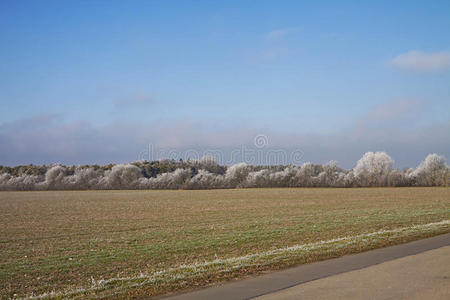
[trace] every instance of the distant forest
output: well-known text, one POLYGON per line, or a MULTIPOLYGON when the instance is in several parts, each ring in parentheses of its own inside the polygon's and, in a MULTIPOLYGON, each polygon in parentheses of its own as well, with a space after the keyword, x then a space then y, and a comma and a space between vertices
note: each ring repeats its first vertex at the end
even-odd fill
POLYGON ((59 164, 46 165, 0 166, 0 190, 79 190, 102 189, 207 189, 230 188, 275 187, 368 187, 399 186, 450 186, 450 167, 446 164, 445 157, 435 154, 430 154, 415 168, 400 170, 393 168, 394 160, 384 152, 367 152, 356 164, 354 168, 346 170, 341 168, 333 161, 323 165, 308 163, 301 165, 254 166, 241 163, 230 166, 219 165, 212 157, 205 157, 200 160, 176 161, 177 160, 138 161, 126 164, 64 166, 59 164))

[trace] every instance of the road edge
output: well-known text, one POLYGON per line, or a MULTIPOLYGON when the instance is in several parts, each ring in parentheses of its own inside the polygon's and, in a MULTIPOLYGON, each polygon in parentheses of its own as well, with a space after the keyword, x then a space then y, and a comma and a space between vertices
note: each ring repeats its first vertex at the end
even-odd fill
POLYGON ((168 295, 159 299, 172 300, 216 299, 250 299, 282 290, 304 283, 338 274, 365 268, 374 265, 399 258, 416 254, 450 245, 450 232, 436 236, 384 248, 381 248, 359 253, 303 265, 250 278, 229 282, 219 286, 215 286, 182 294, 174 295, 168 295))

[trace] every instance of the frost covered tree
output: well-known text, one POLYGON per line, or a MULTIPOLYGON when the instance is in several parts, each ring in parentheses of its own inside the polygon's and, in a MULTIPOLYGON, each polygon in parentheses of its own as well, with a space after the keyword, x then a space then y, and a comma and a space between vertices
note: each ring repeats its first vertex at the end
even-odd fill
POLYGON ((0 190, 7 190, 108 189, 202 189, 256 187, 346 187, 369 186, 444 186, 450 184, 450 170, 443 156, 435 154, 430 154, 414 169, 409 168, 402 171, 393 168, 393 161, 385 152, 366 152, 353 169, 348 170, 340 169, 334 161, 324 165, 314 165, 310 163, 305 163, 300 166, 251 166, 244 163, 236 164, 229 167, 220 165, 209 157, 198 161, 178 162, 171 160, 164 162, 136 162, 132 164, 124 164, 100 166, 72 166, 66 167, 59 164, 47 166, 32 166, 0 167, 0 190))
POLYGON ((141 169, 134 165, 130 164, 120 164, 112 167, 111 171, 106 171, 104 177, 100 181, 100 185, 102 188, 113 189, 135 189, 138 185, 138 178, 142 176, 141 169))
POLYGON ((100 188, 99 183, 103 175, 103 172, 99 170, 94 170, 94 168, 88 168, 76 167, 74 174, 69 176, 66 176, 63 181, 64 182, 64 186, 69 187, 72 189, 96 189, 100 188))
POLYGON ((388 178, 392 170, 394 162, 391 157, 384 152, 367 152, 357 163, 354 169, 353 169, 355 177, 358 181, 357 184, 361 186, 387 186, 388 178))
POLYGON ((224 186, 224 177, 225 176, 221 175, 214 174, 206 170, 199 170, 197 174, 189 180, 188 185, 187 183, 187 188, 192 189, 202 189, 219 188, 223 188, 224 186))
POLYGON ((338 163, 334 161, 330 161, 328 164, 323 166, 323 170, 319 175, 320 186, 325 187, 332 187, 339 186, 339 174, 341 171, 337 164, 338 163))
POLYGON ((228 168, 225 174, 225 176, 226 186, 231 187, 241 187, 241 186, 244 182, 250 171, 250 167, 245 163, 240 163, 232 166, 228 168))
POLYGON ((66 168, 58 164, 57 164, 48 169, 45 175, 45 180, 46 181, 41 184, 48 189, 63 189, 65 188, 64 183, 63 181, 66 173, 66 168))
POLYGON ((249 173, 246 178, 244 183, 242 185, 246 187, 271 187, 274 185, 273 184, 270 179, 270 175, 271 175, 270 171, 266 169, 262 169, 264 170, 254 171, 249 173))
POLYGON ((296 186, 307 187, 313 187, 318 181, 319 180, 315 173, 315 169, 312 163, 308 162, 305 162, 300 168, 296 177, 298 185, 296 186))
POLYGON ((41 183, 43 182, 44 178, 43 176, 35 175, 30 175, 24 174, 20 176, 12 176, 6 173, 2 173, 4 174, 0 174, 0 190, 34 190, 39 188, 41 183))
POLYGON ((140 178, 138 182, 138 187, 142 189, 177 189, 186 188, 186 185, 191 175, 189 170, 179 168, 172 172, 168 172, 157 175, 157 177, 149 178, 140 178))
POLYGON ((437 186, 448 185, 450 180, 449 175, 449 168, 446 164, 445 158, 437 154, 429 154, 419 165, 412 173, 411 176, 417 185, 424 186, 437 186))

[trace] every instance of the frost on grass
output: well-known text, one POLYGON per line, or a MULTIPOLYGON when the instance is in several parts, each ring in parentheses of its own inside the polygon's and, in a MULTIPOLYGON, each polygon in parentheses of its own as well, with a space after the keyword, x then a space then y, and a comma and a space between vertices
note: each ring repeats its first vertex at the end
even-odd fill
POLYGON ((347 236, 305 244, 295 245, 237 257, 225 258, 220 258, 209 261, 197 262, 175 266, 171 268, 150 273, 140 273, 134 276, 122 277, 119 276, 107 279, 91 279, 91 285, 84 287, 78 287, 68 290, 56 292, 54 291, 38 295, 30 295, 24 299, 67 298, 82 298, 104 293, 111 295, 119 293, 131 288, 147 286, 154 284, 163 285, 175 284, 181 281, 186 281, 198 279, 207 274, 216 274, 226 272, 230 272, 244 268, 254 266, 267 266, 274 265, 289 258, 301 259, 301 258, 313 255, 317 255, 344 248, 350 248, 353 246, 366 246, 375 245, 379 240, 390 241, 418 234, 440 232, 450 229, 450 220, 444 220, 439 222, 392 229, 383 230, 351 236, 347 236))

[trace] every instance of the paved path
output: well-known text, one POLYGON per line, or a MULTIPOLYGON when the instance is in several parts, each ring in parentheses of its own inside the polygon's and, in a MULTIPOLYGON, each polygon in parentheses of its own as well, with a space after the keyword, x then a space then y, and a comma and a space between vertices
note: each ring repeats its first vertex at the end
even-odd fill
POLYGON ((220 286, 208 288, 184 294, 166 297, 167 300, 221 299, 251 299, 259 296, 263 299, 330 299, 342 298, 367 299, 374 298, 381 299, 396 299, 401 298, 416 299, 449 299, 450 257, 450 237, 450 233, 405 244, 370 251, 315 263, 303 265, 285 270, 247 279, 234 281, 220 286))
POLYGON ((414 255, 401 258, 379 264, 359 270, 343 273, 309 282, 256 298, 258 300, 323 299, 426 299, 450 299, 450 245, 441 248, 414 255))

